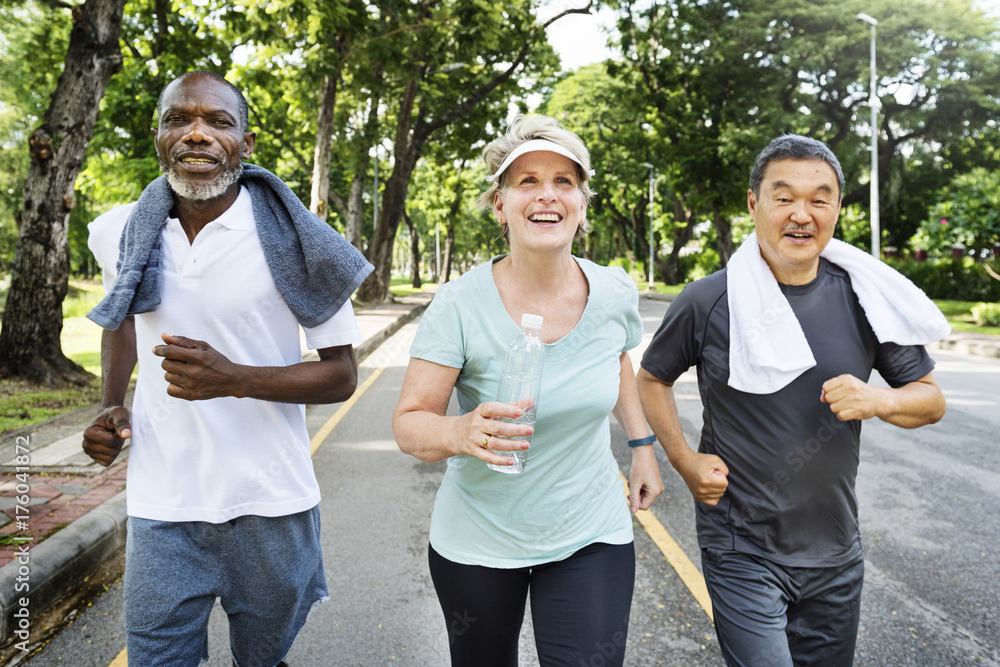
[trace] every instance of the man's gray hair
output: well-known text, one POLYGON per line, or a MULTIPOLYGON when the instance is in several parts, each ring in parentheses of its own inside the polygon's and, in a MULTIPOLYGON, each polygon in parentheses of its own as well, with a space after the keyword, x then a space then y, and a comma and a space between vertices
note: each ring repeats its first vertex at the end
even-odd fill
POLYGON ((784 159, 805 160, 817 160, 825 162, 832 168, 836 175, 838 182, 838 199, 842 199, 844 187, 844 178, 841 166, 836 156, 826 143, 805 136, 793 134, 786 134, 774 139, 757 157, 750 174, 750 187, 755 197, 760 198, 760 188, 767 167, 771 162, 784 159))

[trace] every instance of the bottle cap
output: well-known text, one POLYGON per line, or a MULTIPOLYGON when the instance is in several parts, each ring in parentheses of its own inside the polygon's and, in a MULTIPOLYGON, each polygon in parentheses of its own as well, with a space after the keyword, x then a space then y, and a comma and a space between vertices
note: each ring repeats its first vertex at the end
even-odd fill
POLYGON ((522 315, 521 324, 521 329, 530 329, 540 331, 543 323, 543 316, 526 313, 522 315))

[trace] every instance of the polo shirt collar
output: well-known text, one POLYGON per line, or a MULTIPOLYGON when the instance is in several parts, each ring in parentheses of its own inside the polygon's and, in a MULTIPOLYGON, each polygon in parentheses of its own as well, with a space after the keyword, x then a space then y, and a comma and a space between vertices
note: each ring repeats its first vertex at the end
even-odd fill
MULTIPOLYGON (((240 185, 240 191, 237 198, 231 206, 217 218, 208 224, 217 224, 232 230, 242 231, 250 229, 254 221, 253 216, 252 201, 248 190, 244 185, 240 185)), ((176 221, 176 218, 170 218, 171 221, 176 221)))

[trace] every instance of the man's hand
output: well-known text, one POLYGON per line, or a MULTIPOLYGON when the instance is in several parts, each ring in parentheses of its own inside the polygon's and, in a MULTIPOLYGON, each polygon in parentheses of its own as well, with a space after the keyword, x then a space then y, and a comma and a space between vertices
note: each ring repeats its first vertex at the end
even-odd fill
POLYGON ((884 390, 874 387, 852 375, 845 374, 830 379, 822 385, 821 401, 829 404, 831 410, 840 421, 863 420, 871 418, 880 414, 880 402, 884 390))
POLYGON ((105 467, 110 466, 118 456, 124 444, 125 440, 131 437, 130 414, 129 410, 122 406, 116 406, 103 410, 84 431, 83 446, 84 452, 96 462, 105 467))
POLYGON ((905 428, 914 428, 938 422, 944 415, 946 408, 946 399, 931 372, 919 379, 895 388, 885 388, 875 387, 849 374, 837 376, 824 383, 822 387, 821 401, 829 404, 831 410, 840 421, 861 420, 877 417, 888 423, 905 428))
POLYGON ((169 384, 167 392, 170 396, 187 400, 202 400, 226 396, 238 396, 240 384, 238 378, 241 367, 213 348, 206 342, 163 333, 162 338, 165 344, 153 347, 154 355, 165 358, 161 365, 165 373, 164 377, 169 384))
POLYGON ((672 464, 684 480, 695 500, 714 506, 724 494, 728 486, 728 468, 721 458, 715 455, 698 453, 691 451, 677 462, 672 464))

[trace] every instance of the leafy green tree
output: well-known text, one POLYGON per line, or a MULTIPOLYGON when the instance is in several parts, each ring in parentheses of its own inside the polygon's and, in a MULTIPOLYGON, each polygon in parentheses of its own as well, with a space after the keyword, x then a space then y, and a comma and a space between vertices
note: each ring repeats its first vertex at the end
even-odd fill
POLYGON ((609 65, 609 71, 647 99, 649 125, 662 144, 660 165, 666 163, 673 192, 680 196, 679 209, 713 222, 719 258, 724 266, 733 249, 729 217, 745 206, 746 177, 752 157, 750 147, 761 142, 755 131, 766 124, 775 111, 767 105, 769 91, 778 88, 779 73, 769 66, 774 46, 754 39, 753 24, 742 18, 754 2, 729 2, 718 0, 679 0, 670 4, 622 2, 619 23, 621 63, 609 65))
POLYGON ((55 86, 67 46, 71 23, 65 20, 64 11, 57 11, 43 3, 29 2, 0 5, 0 59, 3 63, 0 73, 0 269, 6 273, 12 265, 18 234, 17 214, 22 204, 24 186, 31 158, 25 148, 28 135, 41 122, 51 93, 55 86))
POLYGON ((900 246, 926 214, 920 195, 935 175, 932 169, 910 162, 910 155, 927 153, 938 146, 957 144, 988 126, 997 116, 996 22, 988 19, 968 0, 899 3, 889 1, 827 0, 805 3, 800 0, 680 0, 669 3, 619 3, 622 67, 614 73, 643 91, 656 111, 655 132, 679 149, 676 159, 694 210, 706 210, 712 217, 723 264, 731 247, 727 220, 743 206, 750 158, 772 138, 785 131, 806 134, 830 143, 846 168, 845 205, 868 201, 867 104, 869 54, 867 26, 854 18, 861 10, 878 17, 878 86, 881 103, 879 137, 881 198, 885 238, 900 246))
MULTIPOLYGON (((404 210, 407 191, 416 165, 428 143, 446 130, 460 126, 476 107, 484 103, 506 110, 511 98, 523 93, 515 84, 531 88, 531 77, 548 74, 554 64, 554 55, 543 39, 545 25, 535 23, 533 3, 520 0, 499 6, 464 0, 444 2, 379 6, 401 26, 422 26, 419 30, 401 31, 393 41, 398 56, 392 61, 402 66, 402 95, 391 104, 395 117, 392 172, 386 181, 378 218, 369 249, 369 257, 376 269, 358 291, 358 299, 367 302, 380 302, 387 298, 393 245, 404 210)), ((569 12, 564 12, 546 23, 551 23, 569 12)))
POLYGON ((956 242, 973 251, 974 257, 985 258, 996 244, 1000 243, 1000 172, 979 167, 957 176, 939 192, 939 203, 935 205, 915 236, 913 242, 916 247, 943 254, 948 253, 956 242))
POLYGON ((62 324, 62 302, 68 287, 67 220, 75 205, 74 184, 91 138, 101 99, 112 75, 121 69, 121 55, 118 43, 125 0, 87 0, 82 5, 63 5, 71 11, 72 25, 63 69, 41 122, 28 137, 30 165, 25 183, 19 222, 20 230, 12 270, 10 286, 0 334, 0 376, 22 378, 51 385, 86 382, 89 374, 62 354, 60 339, 62 324))
MULTIPOLYGON (((362 183, 371 142, 358 136, 357 127, 349 116, 361 102, 355 98, 344 103, 341 96, 358 92, 353 87, 359 77, 369 83, 380 78, 379 67, 371 68, 357 60, 349 62, 347 55, 372 37, 376 25, 360 0, 279 0, 265 3, 257 0, 240 0, 235 10, 225 14, 228 33, 250 50, 249 62, 236 68, 238 78, 251 85, 256 102, 253 107, 261 131, 270 135, 294 161, 294 172, 308 171, 310 184, 308 200, 311 210, 324 220, 328 217, 331 198, 343 217, 360 218, 360 187, 352 187, 350 196, 345 198, 331 180, 341 175, 343 165, 350 164, 356 173, 358 186, 362 183)), ((349 230, 358 226, 351 221, 346 222, 349 230)), ((348 236, 358 245, 357 233, 348 236)), ((219 12, 231 3, 219 3, 219 12)), ((340 219, 339 226, 343 229, 345 221, 340 219)))
POLYGON ((436 243, 439 238, 441 259, 440 274, 435 276, 435 270, 427 271, 439 282, 447 282, 456 276, 458 267, 466 263, 483 261, 496 252, 502 252, 503 244, 499 239, 499 227, 489 211, 480 211, 474 201, 486 185, 486 171, 478 156, 465 159, 449 160, 423 159, 415 172, 406 205, 409 217, 416 222, 418 234, 424 240, 424 252, 428 257, 426 264, 431 269, 436 269, 436 243))
POLYGON ((642 263, 648 273, 650 205, 654 207, 654 260, 657 278, 674 285, 680 278, 679 252, 693 236, 696 218, 688 202, 691 197, 681 172, 679 157, 670 143, 655 133, 649 120, 655 113, 641 89, 610 75, 608 62, 581 68, 562 79, 542 107, 543 112, 553 115, 581 136, 590 151, 596 173, 591 183, 595 196, 590 214, 592 230, 585 249, 596 260, 606 262, 620 256, 626 247, 635 251, 632 260, 642 263), (655 172, 653 203, 649 199, 648 181, 650 169, 651 164, 655 172), (670 251, 663 253, 661 247, 670 243, 670 251))
POLYGON ((962 141, 996 121, 1000 108, 996 93, 1000 79, 1000 68, 996 56, 998 25, 970 0, 900 2, 856 0, 803 3, 790 0, 779 0, 759 9, 757 23, 780 16, 782 20, 767 35, 784 42, 785 75, 790 82, 797 77, 798 86, 790 86, 786 110, 809 109, 809 131, 823 135, 840 157, 850 175, 844 204, 869 202, 868 182, 862 180, 867 171, 868 113, 868 26, 854 19, 858 12, 867 12, 880 20, 877 32, 879 113, 879 174, 882 221, 887 244, 902 246, 926 215, 926 208, 914 208, 909 201, 927 190, 928 170, 914 169, 913 153, 928 153, 943 145, 962 141))

